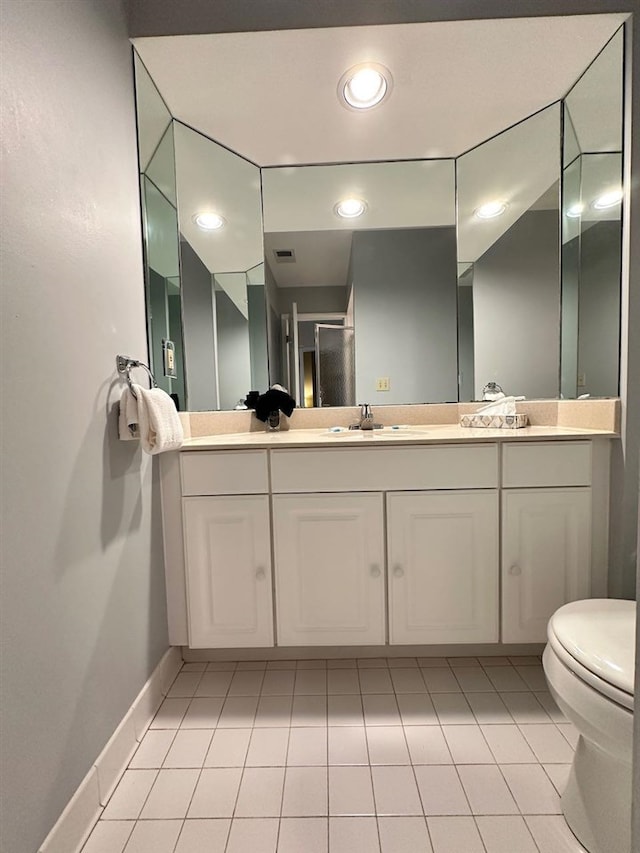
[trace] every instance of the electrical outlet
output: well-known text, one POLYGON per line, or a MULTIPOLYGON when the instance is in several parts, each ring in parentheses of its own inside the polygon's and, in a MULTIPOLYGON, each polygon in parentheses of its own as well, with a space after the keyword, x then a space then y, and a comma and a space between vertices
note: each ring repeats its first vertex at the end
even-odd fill
POLYGON ((586 385, 586 376, 584 373, 580 373, 577 377, 577 386, 580 387, 585 387, 586 385))
POLYGON ((381 377, 376 379, 376 391, 390 391, 390 381, 389 377, 381 377))

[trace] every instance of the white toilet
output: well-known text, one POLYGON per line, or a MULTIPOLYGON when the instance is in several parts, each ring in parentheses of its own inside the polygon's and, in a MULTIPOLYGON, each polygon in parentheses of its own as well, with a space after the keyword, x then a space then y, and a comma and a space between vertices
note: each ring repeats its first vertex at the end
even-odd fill
POLYGON ((561 800, 563 812, 569 826, 588 853, 631 853, 632 738, 633 722, 636 602, 611 599, 593 599, 573 602, 561 607, 551 618, 548 628, 548 643, 543 654, 543 665, 550 691, 561 710, 576 727, 580 735, 568 783, 561 800))

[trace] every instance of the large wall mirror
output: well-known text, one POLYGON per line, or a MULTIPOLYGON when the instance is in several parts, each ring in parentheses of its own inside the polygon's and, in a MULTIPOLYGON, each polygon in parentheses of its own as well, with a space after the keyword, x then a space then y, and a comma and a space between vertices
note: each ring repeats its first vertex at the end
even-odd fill
MULTIPOLYGON (((266 133, 264 124, 251 124, 240 96, 247 84, 237 81, 238 100, 234 102, 234 63, 247 56, 248 44, 226 36, 138 40, 134 45, 141 184, 144 218, 148 327, 152 365, 158 384, 173 395, 180 408, 195 411, 238 408, 249 390, 263 391, 274 382, 287 386, 301 407, 481 400, 484 384, 497 381, 507 393, 536 398, 618 395, 621 255, 623 33, 618 16, 600 15, 536 22, 503 22, 516 51, 516 36, 530 51, 531 86, 536 84, 535 59, 548 59, 550 33, 565 26, 565 43, 579 24, 582 37, 571 67, 550 69, 540 108, 519 92, 493 116, 493 127, 479 119, 476 139, 466 113, 450 121, 451 157, 442 126, 414 144, 421 156, 406 157, 408 125, 393 138, 380 107, 373 119, 343 110, 342 122, 354 122, 343 149, 371 151, 371 158, 336 163, 336 138, 326 139, 327 161, 303 162, 299 139, 287 139, 284 113, 272 119, 282 124, 281 147, 260 158, 256 138, 266 133), (229 71, 227 108, 204 103, 208 90, 200 80, 218 59, 229 71), (165 376, 164 355, 167 340, 175 345, 177 373, 165 376), (339 201, 361 202, 360 215, 340 215, 339 201), (388 156, 375 156, 383 139, 388 156)), ((498 38, 477 21, 447 29, 448 51, 460 40, 498 38)), ((434 25, 368 28, 381 36, 429 39, 434 25)), ((415 68, 413 80, 394 79, 394 88, 410 84, 417 111, 430 97, 415 68)), ((322 36, 323 31, 288 32, 289 46, 322 36)), ((335 91, 320 90, 318 103, 335 99, 335 91)), ((288 97, 281 78, 278 105, 288 97)), ((345 39, 361 27, 336 31, 345 39)), ((241 37, 275 37, 279 34, 250 33, 241 37)), ((323 144, 308 134, 315 153, 323 144)), ((452 87, 448 98, 468 96, 452 87)))

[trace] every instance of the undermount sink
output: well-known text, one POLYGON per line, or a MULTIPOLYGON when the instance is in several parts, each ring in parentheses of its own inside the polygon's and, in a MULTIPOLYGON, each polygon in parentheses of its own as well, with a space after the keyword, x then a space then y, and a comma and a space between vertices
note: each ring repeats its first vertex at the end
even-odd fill
POLYGON ((426 433, 426 428, 409 428, 395 429, 387 428, 380 431, 375 431, 374 433, 376 438, 395 439, 400 439, 406 437, 424 436, 426 433))
POLYGON ((426 435, 426 427, 392 429, 388 426, 381 429, 365 430, 358 429, 352 430, 346 429, 338 431, 328 431, 322 434, 324 437, 336 439, 357 439, 368 440, 379 439, 396 440, 409 437, 417 437, 426 435))

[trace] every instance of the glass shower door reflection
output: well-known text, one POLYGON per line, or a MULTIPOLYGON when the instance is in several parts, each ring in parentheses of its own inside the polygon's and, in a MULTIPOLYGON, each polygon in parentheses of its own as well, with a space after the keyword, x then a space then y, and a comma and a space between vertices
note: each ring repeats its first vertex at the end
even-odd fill
POLYGON ((317 401, 317 406, 355 406, 355 357, 354 328, 350 327, 320 324, 315 324, 315 350, 317 401))

